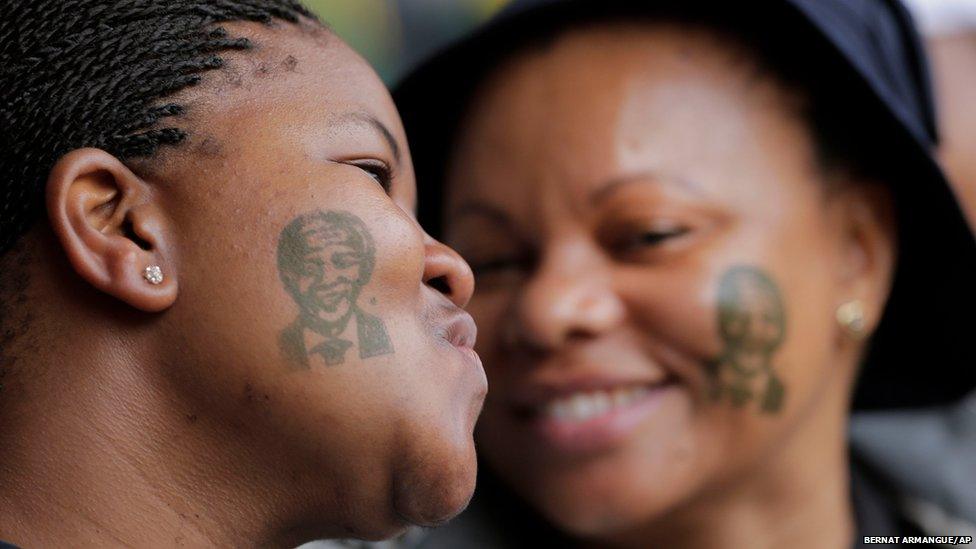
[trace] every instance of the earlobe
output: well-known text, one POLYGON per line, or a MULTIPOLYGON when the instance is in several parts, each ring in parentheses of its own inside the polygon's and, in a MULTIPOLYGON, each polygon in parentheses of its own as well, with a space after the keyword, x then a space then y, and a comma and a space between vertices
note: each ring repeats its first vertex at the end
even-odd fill
POLYGON ((839 197, 843 231, 843 248, 840 278, 843 289, 842 301, 838 305, 838 321, 844 329, 850 331, 851 325, 846 325, 841 319, 848 319, 856 325, 856 332, 859 337, 872 332, 879 322, 891 287, 896 260, 895 223, 891 196, 885 189, 861 183, 839 197), (858 315, 851 315, 853 304, 857 304, 858 315))
POLYGON ((149 312, 159 312, 171 306, 177 296, 177 279, 174 266, 167 260, 168 244, 171 240, 167 220, 153 198, 152 189, 119 160, 105 151, 88 148, 73 151, 61 158, 51 171, 46 188, 47 211, 52 228, 74 270, 92 286, 138 309, 149 312), (158 267, 162 277, 158 277, 152 267, 158 267))

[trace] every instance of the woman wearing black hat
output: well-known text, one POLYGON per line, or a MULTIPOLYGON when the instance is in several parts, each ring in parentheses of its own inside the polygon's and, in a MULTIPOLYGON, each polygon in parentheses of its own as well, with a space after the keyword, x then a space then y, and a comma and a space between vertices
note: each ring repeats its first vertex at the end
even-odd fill
POLYGON ((976 355, 966 340, 973 324, 953 317, 976 306, 976 246, 942 175, 928 155, 936 137, 924 66, 910 21, 895 2, 771 0, 749 4, 704 2, 516 2, 499 20, 412 74, 397 93, 425 193, 423 217, 469 260, 479 281, 471 309, 483 333, 479 341, 492 389, 478 431, 481 455, 496 482, 482 484, 483 516, 522 521, 509 502, 521 500, 561 536, 603 545, 670 547, 841 547, 866 537, 914 532, 897 507, 891 484, 850 457, 846 434, 851 410, 909 408, 953 401, 974 387, 976 355))

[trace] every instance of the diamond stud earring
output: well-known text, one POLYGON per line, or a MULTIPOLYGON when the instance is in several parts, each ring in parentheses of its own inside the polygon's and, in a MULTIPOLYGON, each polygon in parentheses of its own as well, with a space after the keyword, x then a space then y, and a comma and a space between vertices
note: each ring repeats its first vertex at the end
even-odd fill
POLYGON ((866 327, 864 308, 863 303, 857 299, 846 302, 837 308, 836 315, 836 319, 840 326, 844 328, 850 336, 856 339, 863 337, 866 327))
POLYGON ((151 265, 146 267, 144 271, 143 276, 150 284, 154 285, 158 285, 162 283, 164 278, 161 268, 157 265, 151 265))

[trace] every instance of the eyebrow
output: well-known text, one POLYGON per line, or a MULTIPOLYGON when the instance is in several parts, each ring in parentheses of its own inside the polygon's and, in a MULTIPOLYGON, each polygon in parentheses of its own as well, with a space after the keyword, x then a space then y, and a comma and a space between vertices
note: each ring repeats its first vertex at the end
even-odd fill
MULTIPOLYGON (((698 183, 691 180, 678 177, 668 177, 656 172, 641 172, 612 179, 591 192, 589 196, 591 203, 598 204, 623 187, 638 184, 664 185, 673 184, 700 196, 704 195, 704 191, 698 183)), ((482 217, 504 226, 512 228, 512 220, 503 210, 487 203, 474 200, 463 203, 449 214, 449 222, 468 216, 482 217)))
POLYGON ((699 196, 704 194, 702 187, 698 183, 688 179, 668 175, 656 172, 641 172, 612 179, 592 191, 589 195, 590 202, 595 204, 603 201, 621 188, 635 184, 672 185, 689 191, 699 196))
POLYGON ((511 227, 511 221, 507 214, 494 206, 478 201, 470 201, 462 204, 455 210, 450 213, 449 219, 452 221, 468 216, 474 216, 486 218, 500 225, 511 227))
POLYGON ((379 132, 388 145, 397 164, 400 163, 402 154, 396 139, 390 129, 372 114, 365 111, 353 111, 340 116, 338 122, 350 122, 367 126, 379 132))

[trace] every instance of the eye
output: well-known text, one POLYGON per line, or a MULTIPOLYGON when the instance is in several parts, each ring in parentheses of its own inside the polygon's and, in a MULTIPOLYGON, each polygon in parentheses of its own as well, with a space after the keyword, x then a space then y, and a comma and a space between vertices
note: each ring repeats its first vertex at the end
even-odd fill
POLYGON ((480 262, 476 261, 470 262, 471 269, 475 277, 485 276, 502 272, 515 271, 520 270, 524 267, 523 262, 520 258, 513 257, 509 258, 502 257, 485 260, 480 262))
POLYGON ((520 256, 500 256, 496 257, 487 257, 480 260, 468 261, 473 273, 479 289, 487 292, 516 287, 530 274, 534 268, 531 258, 520 256))
POLYGON ((689 229, 682 227, 670 228, 672 229, 647 231, 641 233, 636 237, 635 244, 643 246, 656 246, 661 244, 670 239, 679 237, 688 233, 689 229))
POLYGON ((680 239, 691 232, 691 227, 675 225, 649 229, 645 228, 635 228, 623 231, 617 235, 609 238, 608 243, 615 253, 623 255, 634 254, 639 254, 643 252, 650 252, 673 241, 680 239))
POLYGON ((384 190, 389 195, 392 185, 392 175, 390 167, 384 162, 376 160, 361 160, 363 161, 349 162, 349 164, 354 166, 365 172, 377 182, 384 190))

